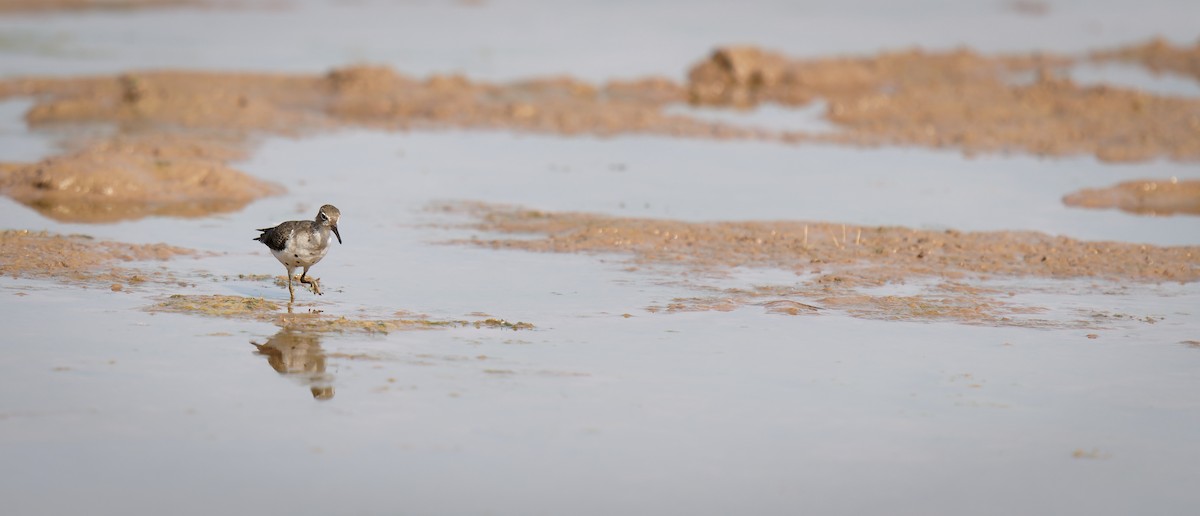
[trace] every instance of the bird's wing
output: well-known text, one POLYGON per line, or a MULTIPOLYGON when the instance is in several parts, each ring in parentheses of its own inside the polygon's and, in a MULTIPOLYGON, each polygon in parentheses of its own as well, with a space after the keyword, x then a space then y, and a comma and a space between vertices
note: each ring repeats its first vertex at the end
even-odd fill
POLYGON ((253 239, 259 241, 266 245, 271 249, 277 251, 283 250, 289 237, 298 223, 297 221, 289 221, 272 228, 258 229, 263 233, 258 237, 253 239))

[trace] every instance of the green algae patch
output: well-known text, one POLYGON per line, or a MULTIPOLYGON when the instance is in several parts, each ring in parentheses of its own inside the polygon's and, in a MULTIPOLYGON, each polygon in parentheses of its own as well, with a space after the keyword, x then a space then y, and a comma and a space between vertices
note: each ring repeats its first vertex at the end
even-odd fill
POLYGON ((152 312, 166 312, 253 320, 272 323, 291 330, 313 333, 352 333, 385 334, 396 331, 450 328, 487 328, 517 331, 534 329, 535 325, 525 322, 511 322, 503 319, 491 318, 473 321, 467 320, 441 320, 421 318, 358 318, 326 315, 317 311, 294 313, 284 304, 259 298, 224 295, 191 295, 175 294, 146 309, 152 312))
POLYGON ((317 313, 306 314, 278 314, 273 321, 280 326, 307 332, 322 333, 353 333, 386 334, 396 331, 444 328, 457 326, 456 321, 441 321, 422 319, 358 319, 341 316, 337 317, 327 316, 317 313))
POLYGON ((513 330, 529 330, 534 329, 534 325, 530 323, 522 322, 513 323, 502 319, 489 318, 489 319, 467 323, 472 325, 476 328, 493 328, 513 330))
POLYGON ((265 315, 272 316, 282 308, 280 304, 260 298, 218 295, 177 295, 170 296, 152 307, 150 311, 185 313, 221 317, 247 317, 260 318, 265 315))
POLYGON ((278 325, 310 332, 327 333, 356 333, 385 334, 396 331, 453 328, 486 328, 517 331, 534 329, 535 325, 525 322, 511 322, 501 319, 489 319, 477 321, 459 320, 437 320, 417 318, 379 319, 359 319, 342 316, 336 317, 326 316, 319 313, 309 313, 305 314, 277 314, 273 321, 278 325))

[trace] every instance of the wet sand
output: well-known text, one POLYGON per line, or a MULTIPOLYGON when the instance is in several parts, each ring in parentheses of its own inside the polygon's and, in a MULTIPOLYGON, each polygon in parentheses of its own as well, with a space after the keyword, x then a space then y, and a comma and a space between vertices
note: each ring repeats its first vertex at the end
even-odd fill
POLYGON ((640 261, 688 264, 695 267, 760 266, 802 271, 829 269, 855 269, 857 274, 879 282, 922 276, 961 277, 965 275, 1070 278, 1083 277, 1122 281, 1155 282, 1167 281, 1190 282, 1200 279, 1200 246, 1163 247, 1113 242, 1088 242, 1030 232, 985 232, 933 231, 894 227, 869 227, 821 222, 746 222, 690 223, 670 220, 621 218, 577 213, 555 213, 473 204, 462 209, 481 220, 475 229, 519 235, 523 238, 469 240, 464 243, 491 247, 558 252, 617 252, 634 254, 640 261), (524 238, 531 234, 543 237, 535 239, 524 238))
MULTIPOLYGON (((164 244, 131 244, 99 240, 83 235, 59 235, 18 230, 0 231, 0 275, 13 279, 24 278, 48 279, 67 284, 96 288, 106 288, 118 292, 152 283, 161 286, 195 287, 195 276, 185 280, 155 268, 137 266, 137 262, 162 262, 180 257, 199 257, 201 252, 164 244)), ((512 322, 492 317, 446 320, 412 317, 395 317, 389 318, 330 316, 317 309, 301 307, 296 314, 290 304, 243 296, 173 294, 145 308, 151 312, 168 312, 269 322, 292 331, 312 333, 385 333, 404 330, 464 327, 522 330, 535 329, 529 322, 512 322)), ((264 282, 285 286, 284 279, 270 276, 250 277, 242 276, 235 279, 264 282)))
POLYGON ((1096 209, 1119 209, 1126 212, 1142 215, 1171 215, 1175 214, 1200 215, 1200 181, 1172 180, 1147 180, 1123 182, 1108 188, 1086 189, 1066 195, 1062 200, 1067 206, 1096 209))
MULTIPOLYGON (((1081 62, 1080 58, 1047 54, 984 56, 966 49, 951 53, 934 53, 917 50, 860 58, 795 60, 754 47, 721 49, 689 71, 688 98, 695 103, 748 107, 764 101, 799 106, 820 97, 830 103, 826 116, 843 131, 831 140, 860 145, 909 145, 959 149, 968 154, 1018 151, 1046 157, 1088 153, 1108 162, 1142 161, 1159 157, 1191 161, 1200 157, 1196 136, 1200 133, 1200 103, 1194 99, 1160 96, 1121 88, 1077 86, 1063 71, 1081 62), (1025 84, 1021 77, 1032 74, 1033 81, 1025 84)), ((1095 61, 1118 59, 1160 69, 1170 63, 1174 72, 1196 74, 1200 47, 1178 48, 1160 41, 1092 56, 1095 61), (1144 52, 1146 48, 1162 49, 1159 53, 1144 52), (1158 59, 1164 53, 1176 59, 1158 59)), ((780 134, 785 141, 806 140, 807 134, 780 134)))
POLYGON ((1029 287, 988 288, 979 281, 1019 278, 1090 279, 1116 283, 1196 282, 1200 277, 1200 246, 1165 247, 1114 242, 1089 242, 1031 232, 986 232, 934 231, 895 227, 870 227, 822 222, 735 222, 697 223, 657 219, 624 218, 580 213, 554 213, 491 205, 444 205, 441 210, 466 213, 478 221, 468 226, 485 234, 512 235, 507 238, 472 237, 454 243, 497 249, 515 249, 538 252, 630 255, 638 266, 679 265, 700 274, 724 273, 738 267, 781 269, 796 273, 796 283, 722 289, 710 296, 677 299, 666 306, 651 306, 650 311, 727 311, 750 305, 762 306, 767 312, 789 315, 815 314, 823 307, 840 310, 857 317, 897 320, 946 320, 1003 326, 1070 327, 1078 321, 1055 323, 1012 316, 1040 313, 1045 307, 1014 305, 1008 301, 1016 292, 1027 292, 1029 287), (921 295, 865 294, 872 288, 931 281, 932 291, 921 295))
POLYGON ((0 274, 11 278, 36 277, 97 282, 106 282, 123 279, 135 283, 145 281, 145 274, 140 275, 121 266, 125 262, 158 260, 163 261, 180 256, 196 256, 197 251, 164 244, 132 244, 97 240, 84 235, 66 236, 20 230, 4 230, 0 235, 0 274))
POLYGON ((1155 73, 1170 72, 1191 77, 1200 80, 1200 59, 1197 54, 1200 50, 1200 40, 1192 46, 1175 46, 1164 40, 1157 38, 1143 44, 1124 47, 1116 49, 1096 51, 1092 55, 1093 60, 1133 63, 1147 68, 1155 73))
POLYGON ((986 56, 966 50, 948 53, 911 51, 856 58, 795 60, 754 47, 721 48, 691 68, 687 85, 660 78, 592 84, 567 77, 494 84, 451 75, 416 79, 384 67, 356 66, 333 70, 323 76, 165 71, 135 72, 112 77, 8 79, 0 83, 0 98, 33 97, 37 102, 25 117, 32 128, 108 124, 116 134, 73 143, 80 149, 36 164, 5 164, 0 170, 0 191, 59 220, 100 222, 154 215, 192 216, 234 210, 254 199, 280 191, 227 167, 258 134, 297 135, 343 127, 395 130, 451 128, 494 129, 567 135, 657 134, 686 138, 759 139, 795 144, 819 142, 861 146, 900 145, 956 149, 967 154, 1019 152, 1042 156, 1092 154, 1105 161, 1141 161, 1158 158, 1191 161, 1200 159, 1200 101, 1112 87, 1082 87, 1061 76, 1059 70, 1088 59, 1133 61, 1148 67, 1194 74, 1200 47, 1178 48, 1159 41, 1082 57, 1044 55, 986 56), (829 103, 825 117, 838 128, 830 134, 734 126, 665 110, 681 102, 744 108, 767 102, 799 107, 816 99, 829 103), (1020 74, 1036 74, 1033 83, 1020 83, 1020 74))
MULTIPOLYGON (((1186 167, 1198 159, 1197 98, 1068 80, 1072 67, 1111 62, 1193 76, 1197 47, 1156 42, 1078 54, 906 50, 800 57, 753 47, 704 47, 662 74, 692 69, 687 80, 647 77, 608 81, 563 77, 494 81, 455 75, 409 76, 402 67, 326 64, 295 74, 176 69, 229 49, 196 51, 170 31, 129 41, 162 50, 172 68, 86 76, 28 77, 0 80, 0 98, 33 103, 20 130, 57 139, 56 155, 0 165, 0 188, 8 214, 63 234, 11 231, 0 234, 0 272, 9 324, 2 372, 11 398, 0 407, 0 457, 9 480, 1 490, 14 512, 183 513, 400 511, 432 514, 525 513, 871 513, 906 507, 916 512, 1174 513, 1196 505, 1184 484, 1200 453, 1187 430, 1196 423, 1197 246, 1140 245, 1136 231, 1087 233, 1126 242, 1090 241, 1010 228, 1052 230, 1065 202, 1174 217, 1074 210, 1097 227, 1126 216, 1139 228, 1187 228, 1195 188, 1188 170, 1152 168, 1158 159, 1186 167), (254 227, 305 216, 330 199, 346 207, 345 241, 315 270, 326 279, 326 296, 300 291, 290 306, 276 263, 252 238, 254 227), (976 181, 981 170, 1009 181, 1036 213, 998 231, 966 231, 969 223, 935 210, 1008 184, 976 181), (917 183, 867 209, 783 211, 782 220, 747 221, 750 203, 792 203, 790 189, 810 189, 849 205, 862 200, 856 181, 885 191, 897 182, 917 183), (823 113, 828 130, 803 131, 718 122, 691 115, 697 106, 731 112, 758 106, 823 113), (673 160, 687 152, 730 159, 702 171, 673 160), (1101 180, 1029 181, 1049 169, 1066 174, 1105 172, 1101 180), (910 165, 943 167, 968 179, 950 186, 910 165), (894 222, 910 195, 934 214, 894 222), (851 178, 826 192, 810 186, 820 172, 851 178), (1006 156, 1075 157, 1057 169, 1006 156), (779 190, 775 196, 746 195, 719 206, 732 188, 779 190), (774 173, 762 173, 766 148, 786 149, 774 173), (910 149, 949 160, 892 162, 910 149), (515 203, 543 210, 469 202, 429 205, 442 199, 515 203), (855 154, 837 164, 813 145, 855 154), (346 129, 366 129, 343 140, 323 140, 346 129), (596 184, 637 194, 598 195, 596 184), (684 197, 700 210, 671 213, 684 197)), ((304 33, 304 53, 361 44, 333 38, 339 14, 373 12, 386 2, 339 2, 304 33)), ((1074 7, 1011 1, 1000 14, 1051 22, 1074 7)), ((171 10, 139 9, 137 23, 158 27, 171 10)), ((462 16, 506 24, 489 2, 462 16)), ((257 56, 251 71, 279 56, 247 45, 236 54, 257 56)), ((75 44, 128 36, 107 27, 75 44)), ((445 6, 407 3, 401 12, 418 16, 445 6)), ((496 35, 455 35, 471 46, 496 35)), ((492 46, 470 49, 488 62, 492 46)))
MULTIPOLYGON (((1043 54, 986 56, 966 50, 947 53, 910 51, 855 58, 795 59, 753 47, 722 48, 691 67, 686 85, 657 77, 596 85, 566 77, 495 84, 450 75, 416 79, 382 66, 352 66, 320 76, 169 71, 128 73, 113 77, 12 79, 0 82, 2 96, 36 98, 25 118, 33 129, 103 124, 113 128, 109 136, 83 136, 65 141, 66 152, 32 164, 0 164, 0 191, 60 222, 108 222, 154 216, 195 217, 238 210, 256 199, 284 192, 281 186, 261 181, 229 167, 266 135, 298 136, 345 127, 397 130, 450 128, 493 129, 572 135, 657 134, 683 138, 760 139, 790 144, 905 145, 954 148, 966 153, 1021 152, 1045 156, 1091 153, 1105 161, 1200 158, 1200 101, 1109 87, 1081 87, 1061 77, 1059 71, 1084 61, 1132 61, 1155 70, 1193 73, 1199 47, 1175 47, 1157 41, 1078 57, 1043 54), (828 103, 826 118, 837 127, 832 133, 808 133, 736 126, 664 111, 682 102, 742 109, 767 102, 796 107, 818 99, 828 103), (1024 84, 1017 77, 1031 72, 1036 79, 1024 84)), ((493 247, 562 252, 629 252, 643 262, 684 263, 692 267, 773 267, 817 275, 805 288, 790 292, 859 313, 875 311, 1001 322, 1009 309, 1002 300, 972 301, 979 294, 949 285, 954 299, 932 308, 908 308, 846 290, 836 298, 818 295, 837 286, 881 285, 926 277, 945 279, 1003 277, 1099 278, 1110 281, 1194 281, 1199 273, 1196 247, 1165 247, 1082 241, 1025 232, 970 233, 846 225, 836 221, 692 224, 672 221, 607 218, 575 213, 545 213, 480 205, 466 210, 483 220, 480 230, 543 234, 540 240, 513 239, 472 242, 493 247)), ((1141 213, 1194 213, 1197 196, 1194 182, 1149 181, 1067 195, 1063 201, 1071 206, 1114 207, 1141 213)), ((726 296, 782 313, 805 312, 746 290, 726 296)), ((726 301, 696 300, 669 305, 666 310, 727 305, 726 301)))
POLYGON ((30 164, 0 164, 0 191, 58 221, 98 223, 144 218, 149 216, 200 217, 237 211, 253 200, 284 192, 281 186, 262 182, 228 166, 229 161, 244 156, 237 149, 202 137, 149 135, 92 142, 77 150, 30 164))

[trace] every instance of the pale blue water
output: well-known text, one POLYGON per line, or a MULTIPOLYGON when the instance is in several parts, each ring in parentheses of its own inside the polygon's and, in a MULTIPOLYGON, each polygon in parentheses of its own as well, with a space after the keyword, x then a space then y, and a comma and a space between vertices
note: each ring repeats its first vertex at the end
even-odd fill
POLYGON ((523 79, 531 76, 567 74, 592 81, 660 74, 682 80, 687 68, 719 45, 753 44, 797 56, 866 53, 907 48, 950 49, 965 46, 985 52, 1030 51, 1081 52, 1147 40, 1157 35, 1183 45, 1197 40, 1194 21, 1200 14, 1200 6, 1190 0, 1123 1, 1054 0, 1045 16, 1020 15, 1000 0, 813 1, 763 0, 735 3, 712 1, 485 0, 475 7, 466 2, 423 0, 399 1, 254 0, 236 3, 241 9, 182 9, 81 12, 0 17, 5 53, 0 65, 2 75, 108 73, 145 68, 179 68, 267 70, 315 73, 356 62, 383 63, 412 74, 457 73, 493 80, 523 79))
MULTIPOLYGON (((135 242, 167 242, 221 254, 167 263, 188 286, 133 286, 124 291, 0 277, 0 497, 11 514, 733 514, 1185 514, 1200 501, 1192 482, 1200 451, 1200 350, 1180 342, 1200 339, 1200 291, 1195 284, 1135 286, 1009 279, 990 285, 1019 292, 1008 301, 1049 309, 1030 317, 1066 323, 1107 313, 1094 328, 1040 330, 861 320, 831 310, 817 316, 781 317, 752 306, 729 312, 655 314, 645 310, 707 289, 796 282, 790 272, 737 269, 720 278, 688 276, 668 267, 629 272, 624 257, 502 252, 440 243, 474 233, 431 226, 459 220, 424 210, 432 202, 468 200, 622 215, 698 220, 800 219, 971 230, 1028 229, 1087 239, 1194 245, 1200 241, 1200 219, 1066 209, 1059 200, 1066 192, 1137 178, 1200 178, 1195 164, 1107 165, 1090 158, 961 157, 957 153, 635 137, 569 138, 458 131, 388 134, 344 130, 302 140, 270 139, 239 169, 289 186, 289 194, 253 203, 241 212, 191 220, 157 219, 103 225, 57 224, 8 199, 0 199, 3 225, 135 242), (178 293, 286 297, 286 291, 265 282, 211 280, 209 275, 278 274, 282 268, 253 238, 253 228, 311 215, 326 201, 341 207, 343 240, 314 271, 328 292, 319 298, 300 291, 301 309, 382 317, 401 311, 439 318, 474 318, 476 312, 539 326, 529 333, 471 329, 318 336, 335 396, 315 402, 302 375, 281 376, 253 348, 280 331, 274 324, 142 311, 162 296, 178 293)), ((315 72, 360 60, 389 63, 406 72, 458 71, 490 79, 565 72, 593 80, 650 73, 677 74, 717 43, 759 43, 798 55, 862 52, 906 46, 1081 50, 1163 35, 1184 41, 1195 38, 1186 3, 1054 2, 1045 18, 1016 15, 997 3, 765 3, 729 15, 716 4, 495 2, 475 8, 449 2, 284 3, 280 9, 79 13, 0 18, 0 29, 26 43, 0 47, 0 72, 69 74, 159 67, 240 68, 315 72)), ((49 134, 28 134, 19 120, 29 101, 0 102, 0 161, 32 161, 52 151, 49 134)), ((876 293, 913 294, 926 287, 915 281, 876 293)))

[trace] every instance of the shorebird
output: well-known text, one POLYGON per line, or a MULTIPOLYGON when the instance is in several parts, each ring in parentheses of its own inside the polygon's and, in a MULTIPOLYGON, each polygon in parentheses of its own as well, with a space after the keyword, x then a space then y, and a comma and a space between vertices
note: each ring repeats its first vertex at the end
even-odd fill
POLYGON ((342 243, 337 225, 340 217, 340 211, 332 205, 327 204, 320 208, 313 221, 286 221, 274 227, 258 229, 262 234, 254 239, 266 245, 287 270, 289 294, 294 302, 293 276, 295 269, 302 267, 303 271, 299 281, 313 288, 314 293, 321 295, 317 278, 308 279, 306 275, 312 265, 317 263, 327 254, 330 242, 330 231, 342 243))

